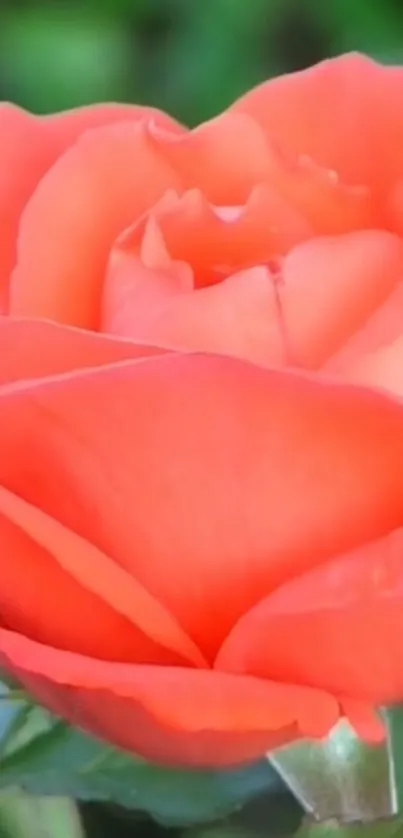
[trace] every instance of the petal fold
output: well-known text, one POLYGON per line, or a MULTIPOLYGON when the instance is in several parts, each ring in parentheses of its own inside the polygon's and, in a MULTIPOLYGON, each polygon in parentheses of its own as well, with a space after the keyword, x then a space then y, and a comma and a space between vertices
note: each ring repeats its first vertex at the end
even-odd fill
MULTIPOLYGON (((261 602, 240 620, 222 647, 215 665, 221 670, 250 674, 291 683, 299 683, 328 691, 339 697, 365 702, 368 707, 403 701, 403 674, 399 663, 403 655, 403 571, 402 564, 403 530, 399 529, 377 541, 371 542, 346 555, 324 564, 287 583, 261 602)), ((354 703, 349 708, 353 716, 354 703)))

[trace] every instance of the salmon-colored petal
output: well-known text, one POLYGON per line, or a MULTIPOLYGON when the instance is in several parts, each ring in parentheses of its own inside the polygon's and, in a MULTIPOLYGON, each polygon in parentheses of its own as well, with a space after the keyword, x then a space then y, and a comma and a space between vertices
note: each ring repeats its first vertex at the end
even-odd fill
POLYGON ((403 522, 403 406, 380 393, 307 376, 263 369, 228 357, 170 355, 129 362, 32 383, 2 387, 0 391, 0 482, 87 539, 129 571, 170 610, 206 655, 212 657, 238 617, 285 579, 372 538, 379 537, 403 522))
POLYGON ((161 275, 136 264, 130 256, 128 265, 123 259, 109 275, 106 314, 103 321, 103 328, 108 332, 178 350, 191 350, 212 352, 237 357, 267 366, 271 364, 283 365, 286 359, 286 350, 278 298, 277 281, 266 267, 258 267, 242 271, 215 285, 194 291, 180 293, 161 281, 161 275))
POLYGON ((384 192, 402 170, 403 152, 403 118, 401 104, 403 92, 403 71, 401 67, 384 67, 362 55, 352 54, 328 60, 301 72, 285 75, 269 81, 247 93, 232 106, 230 113, 251 116, 269 133, 295 152, 309 155, 323 166, 333 169, 349 184, 370 184, 378 192, 384 192))
POLYGON ((53 114, 36 117, 51 135, 53 140, 60 143, 60 151, 75 142, 81 133, 89 129, 126 121, 137 121, 147 119, 161 129, 176 133, 185 132, 185 128, 167 114, 156 108, 141 105, 117 103, 103 103, 84 106, 53 114))
POLYGON ((335 373, 342 376, 349 375, 349 371, 367 355, 371 355, 379 349, 386 350, 388 346, 398 340, 403 333, 403 281, 399 280, 394 286, 382 305, 379 306, 363 324, 361 328, 330 358, 326 362, 324 368, 331 374, 335 373))
POLYGON ((351 364, 347 369, 343 371, 343 377, 350 381, 364 384, 370 386, 378 387, 386 389, 399 396, 403 396, 403 336, 384 347, 383 347, 372 353, 364 355, 351 364))
MULTIPOLYGON (((284 253, 292 246, 314 234, 306 220, 289 206, 285 223, 284 216, 286 209, 283 204, 283 219, 278 219, 275 212, 281 200, 263 185, 253 190, 245 205, 237 207, 217 207, 210 204, 199 190, 191 190, 168 205, 165 201, 158 212, 158 206, 153 214, 156 219, 166 248, 171 259, 189 263, 194 271, 197 288, 215 283, 236 270, 266 262, 284 253), (283 221, 283 230, 279 225, 283 221)), ((124 242, 126 251, 132 248, 126 236, 124 242)))
POLYGON ((102 331, 119 336, 139 340, 139 335, 147 330, 148 324, 157 318, 159 314, 175 297, 187 292, 192 292, 194 287, 193 272, 190 266, 183 262, 172 260, 167 251, 159 228, 152 216, 143 224, 144 234, 139 235, 136 247, 132 247, 132 238, 138 234, 137 228, 127 232, 131 240, 126 244, 126 236, 116 242, 111 252, 102 295, 100 324, 102 331))
POLYGON ((260 603, 240 620, 227 639, 217 658, 216 667, 221 670, 250 674, 291 683, 299 683, 326 690, 336 695, 364 701, 374 706, 403 700, 403 673, 400 665, 403 655, 403 569, 402 564, 403 530, 399 529, 380 540, 372 542, 321 566, 289 582, 260 603))
POLYGON ((248 677, 236 677, 211 671, 164 667, 109 664, 47 648, 8 631, 0 629, 0 660, 43 702, 72 721, 124 747, 156 761, 174 764, 225 765, 254 759, 271 749, 301 735, 324 736, 338 719, 338 703, 330 696, 318 691, 272 683, 248 677))
POLYGON ((273 141, 268 142, 268 168, 266 178, 272 189, 274 189, 298 211, 305 214, 307 221, 317 235, 326 234, 338 234, 369 227, 379 226, 379 215, 367 188, 363 186, 345 186, 335 171, 324 169, 308 156, 289 154, 285 148, 277 147, 273 141))
POLYGON ((150 131, 157 148, 163 149, 164 156, 180 174, 185 188, 199 187, 211 203, 226 205, 244 204, 254 186, 265 183, 278 198, 279 203, 289 205, 294 211, 304 215, 308 224, 318 233, 339 233, 372 226, 377 223, 377 210, 367 189, 356 180, 353 186, 345 186, 335 172, 321 167, 307 155, 290 153, 286 146, 279 145, 263 132, 260 125, 246 114, 227 112, 185 134, 179 135, 153 126, 150 131))
POLYGON ((10 295, 10 313, 14 316, 42 317, 87 328, 96 328, 99 321, 102 281, 110 248, 116 236, 156 201, 167 188, 178 185, 178 177, 170 166, 150 144, 145 122, 125 122, 85 132, 45 175, 25 209, 21 223, 17 265, 12 277, 10 295))
POLYGON ((0 314, 7 310, 9 277, 15 261, 16 242, 19 219, 24 205, 39 179, 47 167, 51 152, 39 124, 35 117, 18 108, 8 104, 1 104, 0 109, 0 267, 0 314))
POLYGON ((198 186, 212 203, 227 205, 244 204, 254 186, 264 181, 267 173, 268 157, 266 139, 258 124, 247 116, 224 113, 224 114, 182 135, 162 128, 155 124, 149 126, 150 139, 154 145, 180 174, 182 182, 188 190, 198 186))
MULTIPOLYGON (((84 588, 97 596, 144 633, 147 638, 175 653, 180 659, 190 659, 193 664, 204 666, 204 659, 195 645, 181 628, 173 616, 156 600, 130 575, 94 546, 37 508, 0 486, 0 513, 13 524, 53 557, 54 561, 84 588)), ((136 660, 136 652, 133 646, 132 660, 136 660)), ((85 631, 85 627, 81 626, 81 631, 85 631)))
POLYGON ((309 226, 290 210, 291 226, 288 239, 284 229, 270 227, 270 208, 274 207, 269 191, 263 187, 254 190, 244 207, 212 207, 196 189, 181 196, 167 193, 150 215, 130 228, 116 241, 111 253, 103 292, 101 326, 104 331, 127 337, 155 336, 157 343, 179 347, 202 349, 267 361, 282 355, 281 338, 277 324, 278 317, 277 292, 269 270, 260 268, 242 272, 225 282, 225 277, 236 272, 237 267, 275 261, 284 243, 304 239, 309 233, 309 226), (191 294, 195 286, 204 289, 204 293, 191 294))
POLYGON ((337 237, 327 237, 317 238, 296 247, 284 261, 283 270, 283 281, 279 289, 282 312, 289 343, 290 361, 295 364, 311 368, 319 367, 363 325, 374 311, 385 302, 400 280, 403 272, 403 245, 398 237, 383 231, 366 230, 337 237))
POLYGON ((96 333, 65 326, 47 321, 0 317, 0 385, 23 379, 39 378, 79 369, 101 366, 121 360, 139 358, 161 353, 163 349, 132 341, 118 340, 96 333))
POLYGON ((16 247, 20 217, 24 207, 37 184, 46 171, 55 161, 77 138, 84 130, 105 124, 126 120, 136 120, 146 117, 152 118, 155 124, 174 132, 180 130, 179 126, 167 116, 156 110, 142 107, 118 105, 97 105, 41 118, 34 116, 19 108, 5 103, 0 106, 0 307, 0 312, 4 312, 8 304, 8 288, 10 275, 16 260, 16 247))

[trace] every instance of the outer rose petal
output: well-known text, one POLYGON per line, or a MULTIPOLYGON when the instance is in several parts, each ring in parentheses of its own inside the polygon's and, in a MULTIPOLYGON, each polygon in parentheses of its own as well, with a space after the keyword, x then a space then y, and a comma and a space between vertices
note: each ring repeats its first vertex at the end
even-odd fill
POLYGON ((42 118, 36 117, 12 105, 2 104, 0 108, 0 257, 0 312, 4 312, 7 306, 9 278, 16 259, 16 246, 20 216, 26 203, 40 179, 57 158, 70 145, 75 142, 80 133, 89 128, 123 120, 136 120, 148 116, 154 119, 155 123, 172 131, 180 130, 172 119, 153 109, 133 106, 115 105, 102 105, 83 108, 42 118))
POLYGON ((100 366, 127 359, 140 358, 162 353, 163 349, 132 341, 118 340, 98 333, 81 330, 46 321, 0 317, 0 385, 23 379, 37 378, 80 369, 100 366))
POLYGON ((403 522, 403 406, 376 392, 298 375, 267 370, 224 357, 166 355, 9 387, 0 390, 0 476, 2 484, 79 533, 125 567, 169 609, 206 655, 213 657, 232 625, 243 613, 282 581, 369 539, 379 537, 403 522))
MULTIPOLYGON (((55 627, 60 619, 49 617, 48 596, 52 596, 52 610, 61 608, 62 637, 66 636, 65 619, 67 615, 67 637, 71 633, 72 641, 62 639, 62 647, 98 657, 148 662, 167 663, 190 662, 194 665, 206 665, 202 655, 171 614, 157 601, 130 575, 94 546, 21 498, 0 486, 0 514, 3 518, 3 548, 7 542, 8 560, 1 573, 0 611, 6 618, 8 627, 16 628, 15 613, 20 631, 38 637, 37 624, 45 642, 57 645, 55 627), (66 575, 83 587, 81 598, 87 606, 91 619, 85 619, 85 607, 82 620, 72 620, 70 609, 65 614, 59 601, 68 603, 69 599, 56 595, 50 576, 54 577, 61 592, 66 575), (104 604, 126 620, 115 619, 117 628, 109 646, 102 647, 104 604), (86 625, 93 629, 95 646, 87 646, 86 625), (43 574, 39 573, 41 549, 36 551, 40 558, 35 561, 35 547, 42 548, 43 574), (47 568, 50 572, 49 585, 37 587, 41 577, 48 579, 47 568), (21 588, 29 593, 25 604, 21 607, 21 588), (32 627, 24 629, 24 620, 32 627), (84 591, 89 593, 87 604, 84 591), (17 535, 29 537, 18 539, 17 535), (75 635, 78 627, 78 641, 75 635), (48 554, 45 560, 44 551, 48 554)), ((67 577, 66 590, 70 586, 73 592, 77 587, 67 577)), ((107 626, 110 633, 113 621, 107 613, 107 626)))
POLYGON ((252 116, 273 136, 295 152, 309 155, 320 164, 335 170, 343 179, 352 184, 362 183, 371 185, 379 192, 383 192, 402 170, 403 154, 403 119, 401 103, 403 92, 403 69, 399 67, 384 67, 361 55, 351 54, 323 62, 307 70, 283 76, 269 81, 249 92, 232 106, 231 113, 252 116))
POLYGON ((178 176, 149 143, 145 122, 125 122, 88 131, 68 150, 46 174, 25 209, 21 222, 17 266, 12 277, 10 295, 10 315, 16 316, 42 317, 87 328, 96 328, 99 320, 102 282, 110 247, 117 235, 155 202, 167 188, 178 186, 178 176))
POLYGON ((184 133, 186 129, 170 116, 156 108, 139 105, 106 103, 81 107, 54 114, 38 117, 40 121, 52 135, 55 141, 59 141, 63 149, 75 142, 81 133, 89 129, 129 120, 134 121, 147 119, 160 128, 176 133, 184 133))
POLYGON ((338 719, 338 703, 327 693, 245 677, 237 677, 212 671, 162 667, 109 664, 45 647, 0 628, 0 662, 11 671, 47 706, 79 725, 125 748, 162 763, 202 766, 229 765, 257 758, 267 751, 302 735, 318 737, 325 735, 338 719))
POLYGON ((125 661, 142 661, 158 663, 178 663, 178 655, 173 655, 146 636, 122 614, 114 610, 110 603, 102 600, 90 589, 83 587, 55 561, 55 557, 4 516, 0 514, 0 534, 2 557, 0 568, 0 613, 2 621, 14 630, 28 635, 32 638, 60 649, 72 650, 95 657, 125 661))
POLYGON ((219 670, 251 674, 291 683, 299 683, 326 690, 336 695, 361 700, 375 706, 403 700, 403 672, 399 662, 403 656, 403 567, 402 562, 403 530, 399 529, 380 540, 362 546, 351 553, 333 560, 287 583, 242 617, 225 642, 215 663, 219 670))

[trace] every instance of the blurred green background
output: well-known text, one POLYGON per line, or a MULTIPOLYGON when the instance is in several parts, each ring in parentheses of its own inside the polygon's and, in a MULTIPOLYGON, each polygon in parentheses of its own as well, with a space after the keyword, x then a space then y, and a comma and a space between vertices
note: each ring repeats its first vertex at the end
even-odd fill
POLYGON ((187 124, 194 124, 217 113, 245 90, 263 79, 282 72, 301 68, 322 58, 353 49, 359 49, 388 62, 403 62, 403 0, 87 0, 80 3, 55 0, 0 0, 0 98, 9 99, 40 113, 103 100, 133 101, 152 104, 167 110, 187 124))

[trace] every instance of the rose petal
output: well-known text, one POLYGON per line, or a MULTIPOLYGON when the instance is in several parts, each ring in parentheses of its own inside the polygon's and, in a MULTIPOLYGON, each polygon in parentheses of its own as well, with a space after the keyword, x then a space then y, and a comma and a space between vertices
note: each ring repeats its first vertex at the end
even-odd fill
POLYGON ((80 369, 100 366, 122 360, 145 357, 156 354, 161 354, 163 349, 130 341, 112 339, 105 335, 73 328, 46 321, 0 317, 0 385, 23 379, 37 378, 80 369))
POLYGON ((255 185, 265 184, 283 206, 287 204, 292 210, 305 216, 307 224, 317 233, 339 233, 376 225, 378 216, 368 190, 360 185, 351 187, 345 186, 334 171, 323 169, 306 155, 289 153, 286 146, 279 145, 263 132, 261 126, 247 115, 240 113, 226 112, 220 116, 183 135, 178 135, 153 126, 150 133, 157 148, 163 150, 164 156, 180 174, 184 186, 189 189, 199 187, 211 202, 218 205, 244 204, 255 185))
MULTIPOLYGON (((227 274, 243 268, 267 262, 285 252, 292 246, 313 235, 313 231, 303 217, 283 202, 283 217, 277 218, 277 212, 281 199, 263 185, 253 190, 245 205, 233 208, 234 212, 228 218, 224 210, 209 203, 200 191, 196 189, 187 192, 168 203, 164 200, 153 212, 153 217, 157 223, 165 246, 171 259, 187 262, 192 266, 198 287, 214 284, 227 274), (280 231, 281 221, 284 227, 280 231)), ((118 246, 124 246, 125 252, 138 253, 137 231, 133 230, 133 236, 126 234, 118 246)))
POLYGON ((0 660, 44 703, 73 722, 117 744, 158 762, 201 766, 234 764, 261 757, 266 751, 301 735, 324 736, 338 719, 338 703, 330 696, 318 691, 208 671, 165 667, 108 664, 45 647, 0 628, 0 660))
POLYGON ((8 303, 8 287, 10 275, 16 260, 16 246, 20 217, 25 205, 44 173, 67 148, 76 141, 77 137, 86 129, 123 120, 137 120, 146 116, 153 119, 155 124, 175 132, 181 129, 173 120, 156 110, 137 106, 111 105, 96 105, 41 118, 32 115, 17 107, 5 103, 0 106, 0 134, 1 138, 0 175, 0 313, 6 311, 8 303))
MULTIPOLYGON (((58 565, 85 590, 96 596, 133 625, 125 626, 126 631, 133 626, 146 636, 138 640, 134 631, 132 639, 132 653, 128 659, 149 661, 150 651, 150 639, 164 648, 162 653, 156 655, 152 644, 153 659, 162 662, 172 661, 172 657, 163 653, 166 649, 175 653, 178 659, 190 659, 193 664, 204 666, 203 657, 172 615, 141 586, 136 580, 90 543, 21 498, 0 486, 0 512, 7 530, 7 522, 11 523, 35 543, 52 557, 53 563, 58 565)), ((12 564, 12 593, 10 604, 12 614, 16 602, 19 611, 21 605, 15 563, 21 561, 25 583, 27 569, 33 571, 38 581, 38 567, 23 554, 15 556, 16 550, 8 547, 9 560, 3 570, 2 586, 6 584, 6 605, 10 596, 7 585, 12 564)), ((30 592, 41 615, 41 631, 52 633, 52 615, 43 619, 48 612, 46 608, 47 593, 43 604, 37 583, 33 585, 31 580, 30 592)), ((63 609, 49 580, 45 587, 59 608, 63 609)), ((98 656, 108 657, 100 642, 97 648, 98 656)), ((67 608, 73 636, 75 620, 71 620, 71 611, 67 608)), ((86 624, 79 625, 80 636, 86 634, 86 624)), ((83 638, 76 650, 85 652, 83 638)), ((95 610, 94 625, 98 629, 99 617, 95 610)), ((19 621, 26 619, 25 611, 19 612, 19 621)), ((6 615, 7 624, 14 625, 13 621, 6 615)), ((65 648, 74 649, 68 644, 65 648)))
POLYGON ((264 181, 267 170, 268 155, 266 139, 258 124, 247 116, 224 113, 220 116, 182 135, 164 129, 154 124, 149 126, 150 140, 155 147, 181 176, 181 181, 187 189, 198 187, 212 203, 226 205, 244 204, 254 186, 264 181))
POLYGON ((157 200, 166 189, 178 185, 178 177, 162 156, 157 154, 149 142, 145 124, 125 122, 88 131, 69 149, 45 175, 25 210, 21 223, 17 265, 11 281, 10 313, 14 316, 42 317, 87 328, 96 328, 99 319, 102 282, 110 247, 117 234, 132 222, 157 200))
POLYGON ((351 364, 348 369, 344 371, 343 377, 350 381, 364 384, 368 386, 380 387, 390 391, 395 394, 401 396, 403 395, 403 336, 390 344, 374 352, 363 356, 351 364))
POLYGON ((183 657, 168 651, 139 630, 121 611, 114 609, 112 603, 98 597, 91 586, 84 587, 58 563, 53 555, 8 518, 0 514, 0 536, 3 561, 0 565, 0 623, 41 642, 49 643, 52 647, 79 652, 102 659, 167 664, 185 663, 183 657))
POLYGON ((289 582, 266 598, 240 620, 225 642, 215 663, 219 670, 242 673, 293 683, 299 683, 328 691, 336 695, 360 700, 375 706, 403 700, 403 673, 399 663, 403 655, 403 567, 402 562, 403 530, 399 529, 380 540, 369 543, 348 554, 337 558, 289 582))
POLYGON ((212 656, 240 615, 285 579, 372 538, 379 537, 403 522, 403 406, 378 392, 288 373, 266 370, 226 357, 166 355, 4 388, 0 389, 0 482, 87 539, 129 571, 171 611, 207 657, 212 656))
POLYGON ((54 141, 58 141, 65 148, 72 144, 84 131, 95 128, 125 121, 137 121, 146 119, 159 128, 174 133, 183 133, 187 130, 170 116, 157 108, 134 104, 96 103, 88 106, 84 106, 61 112, 37 118, 51 135, 54 141))
POLYGON ((331 374, 335 373, 344 377, 349 375, 349 370, 364 359, 366 355, 371 355, 379 349, 383 350, 396 341, 403 334, 403 281, 398 281, 394 286, 382 305, 375 309, 359 330, 326 362, 325 369, 331 374))
POLYGON ((235 115, 247 115, 258 121, 268 133, 294 152, 308 155, 321 165, 336 171, 348 184, 370 184, 378 194, 384 192, 402 170, 403 154, 403 119, 401 103, 403 92, 403 71, 401 67, 384 67, 363 55, 351 54, 328 60, 301 72, 284 75, 269 81, 249 92, 235 103, 229 112, 235 115))
POLYGON ((319 367, 363 325, 374 311, 384 303, 401 278, 403 271, 403 245, 399 238, 387 232, 366 230, 337 237, 317 238, 296 247, 284 261, 283 270, 283 282, 279 288, 282 312, 290 348, 290 361, 298 365, 315 368, 319 367))
POLYGON ((265 267, 258 267, 235 274, 217 285, 197 290, 179 293, 180 277, 174 288, 171 280, 152 270, 146 270, 130 256, 124 256, 111 268, 108 279, 103 328, 111 333, 178 350, 206 351, 236 357, 267 366, 271 364, 281 365, 285 362, 286 352, 279 308, 276 280, 265 267))

